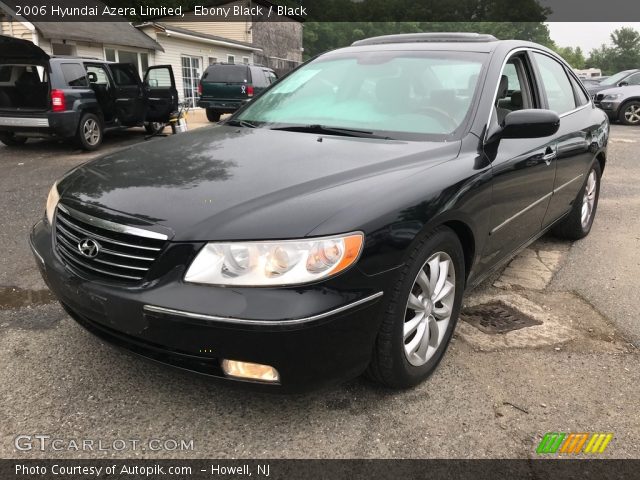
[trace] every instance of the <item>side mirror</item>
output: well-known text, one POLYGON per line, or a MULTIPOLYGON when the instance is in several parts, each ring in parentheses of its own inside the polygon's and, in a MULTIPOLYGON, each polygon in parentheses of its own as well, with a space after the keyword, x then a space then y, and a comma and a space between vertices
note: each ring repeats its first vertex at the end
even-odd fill
POLYGON ((533 109, 526 109, 511 112, 506 115, 502 128, 497 135, 502 138, 509 138, 513 139, 522 138, 537 138, 546 137, 554 134, 558 131, 560 124, 560 119, 557 113, 549 110, 533 109))
POLYGON ((626 81, 622 81, 617 85, 621 87, 627 86, 630 84, 626 81))
POLYGON ((97 83, 98 79, 97 74, 94 72, 88 72, 88 78, 90 83, 97 83))

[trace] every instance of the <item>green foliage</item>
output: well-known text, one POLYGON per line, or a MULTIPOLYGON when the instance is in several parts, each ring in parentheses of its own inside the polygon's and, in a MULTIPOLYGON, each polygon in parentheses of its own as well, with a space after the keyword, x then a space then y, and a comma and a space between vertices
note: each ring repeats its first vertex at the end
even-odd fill
POLYGON ((604 75, 611 75, 619 71, 636 68, 640 68, 640 32, 630 27, 624 27, 614 31, 611 35, 612 46, 603 45, 591 51, 589 57, 584 64, 588 67, 600 68, 604 75))
POLYGON ((350 45, 354 41, 374 36, 403 33, 436 32, 472 32, 492 34, 499 39, 516 39, 536 42, 551 47, 553 43, 550 38, 547 26, 541 22, 305 22, 304 27, 304 39, 305 57, 309 58, 325 51, 350 45))
POLYGON ((571 67, 577 69, 585 69, 586 60, 582 50, 580 47, 561 47, 553 46, 552 49, 561 56, 564 60, 568 62, 571 67))

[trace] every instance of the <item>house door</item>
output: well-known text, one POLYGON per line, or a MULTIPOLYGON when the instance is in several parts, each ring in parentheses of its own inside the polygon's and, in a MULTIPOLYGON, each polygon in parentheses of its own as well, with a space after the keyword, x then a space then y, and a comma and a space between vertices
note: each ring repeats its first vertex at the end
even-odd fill
POLYGON ((189 102, 191 107, 197 107, 198 96, 197 89, 201 74, 201 57, 182 56, 182 66, 183 90, 184 100, 189 102))

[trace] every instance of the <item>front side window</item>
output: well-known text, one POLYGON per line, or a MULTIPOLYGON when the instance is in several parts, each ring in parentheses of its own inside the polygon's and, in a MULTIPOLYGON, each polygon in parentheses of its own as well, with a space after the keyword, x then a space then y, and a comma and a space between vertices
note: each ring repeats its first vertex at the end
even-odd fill
POLYGON ((576 108, 576 105, 573 88, 563 66, 557 61, 546 55, 538 53, 533 53, 539 69, 543 88, 546 94, 549 109, 559 114, 563 114, 576 108))
POLYGON ((629 85, 640 85, 640 73, 637 73, 630 76, 625 80, 628 84, 629 85))
POLYGON ((616 85, 621 81, 627 77, 632 71, 629 70, 625 71, 619 72, 600 82, 600 85, 607 86, 612 86, 616 85))
POLYGON ((435 136, 443 139, 452 134, 461 126, 470 111, 477 84, 487 55, 482 53, 435 51, 389 51, 333 54, 319 58, 291 74, 256 100, 239 115, 238 119, 268 126, 313 125, 318 124, 329 127, 365 130, 395 138, 420 135, 435 136))

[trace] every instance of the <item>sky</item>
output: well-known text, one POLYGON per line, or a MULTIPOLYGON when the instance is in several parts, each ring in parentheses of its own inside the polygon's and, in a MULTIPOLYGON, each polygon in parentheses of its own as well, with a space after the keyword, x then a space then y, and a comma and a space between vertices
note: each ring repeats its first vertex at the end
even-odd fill
POLYGON ((551 39, 554 40, 557 45, 565 47, 569 46, 574 47, 580 46, 586 55, 593 49, 599 47, 602 43, 610 44, 610 33, 619 28, 626 26, 634 28, 640 32, 640 22, 554 22, 549 22, 548 25, 551 39))

